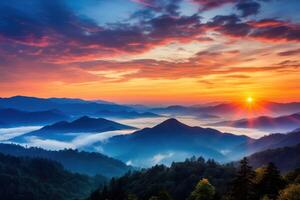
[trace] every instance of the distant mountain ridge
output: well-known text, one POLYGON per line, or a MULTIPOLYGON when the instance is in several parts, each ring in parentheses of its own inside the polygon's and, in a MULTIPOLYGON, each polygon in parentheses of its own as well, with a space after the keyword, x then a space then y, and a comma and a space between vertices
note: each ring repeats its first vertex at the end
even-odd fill
POLYGON ((68 116, 57 110, 51 110, 35 112, 28 112, 15 109, 0 109, 0 127, 5 127, 28 126, 45 125, 51 123, 52 123, 63 120, 68 120, 69 118, 68 116))
POLYGON ((123 135, 110 138, 107 142, 103 144, 103 150, 110 155, 118 158, 126 162, 129 161, 134 162, 142 159, 141 164, 145 164, 154 160, 160 160, 166 157, 173 161, 177 161, 184 158, 195 155, 196 156, 200 155, 206 158, 213 158, 221 161, 225 161, 228 159, 224 153, 232 147, 252 140, 251 138, 244 136, 240 136, 227 133, 223 133, 213 129, 197 127, 191 127, 180 122, 175 119, 169 119, 151 128, 146 128, 135 132, 129 135, 123 135))
POLYGON ((275 130, 279 132, 284 132, 288 131, 293 130, 300 127, 300 113, 295 113, 295 114, 284 116, 277 117, 273 117, 263 116, 255 118, 244 119, 233 121, 224 121, 208 125, 219 126, 227 126, 239 128, 253 128, 268 131, 273 131, 275 130))
POLYGON ((299 157, 300 149, 300 144, 299 144, 295 146, 282 147, 282 148, 271 149, 255 153, 250 156, 248 156, 249 161, 252 166, 256 168, 259 167, 266 165, 271 162, 275 164, 282 172, 286 172, 300 168, 300 155, 299 157))
POLYGON ((90 175, 94 175, 99 174, 107 177, 120 176, 132 168, 122 162, 99 153, 94 153, 96 152, 91 153, 87 152, 68 149, 64 150, 56 151, 50 151, 39 148, 25 148, 19 145, 9 144, 0 144, 0 153, 21 157, 20 156, 36 158, 43 158, 52 160, 56 161, 60 163, 67 169, 73 172, 90 175))
POLYGON ((260 138, 255 140, 250 141, 247 143, 242 144, 237 147, 233 150, 233 154, 236 154, 240 156, 248 155, 256 152, 263 151, 269 149, 273 149, 291 146, 294 146, 300 144, 300 130, 298 129, 296 130, 286 134, 276 133, 278 134, 271 134, 260 138))
POLYGON ((98 111, 94 114, 98 117, 102 117, 119 118, 131 119, 138 118, 149 118, 160 117, 162 116, 151 112, 146 112, 128 111, 113 111, 105 110, 101 110, 99 111, 98 111))
POLYGON ((8 98, 0 98, 0 107, 6 108, 10 108, 33 112, 40 111, 51 110, 56 109, 54 110, 59 110, 64 113, 68 115, 74 115, 78 116, 85 115, 92 115, 98 110, 112 110, 116 111, 125 110, 133 110, 130 107, 116 104, 104 103, 97 103, 92 101, 88 101, 80 99, 58 98, 48 98, 50 99, 22 96, 15 96, 8 98))
POLYGON ((70 122, 66 121, 61 121, 54 124, 45 126, 38 130, 27 133, 20 136, 12 139, 12 141, 17 141, 17 142, 24 139, 24 137, 35 136, 45 137, 48 139, 52 139, 61 138, 62 140, 63 136, 62 133, 81 133, 98 132, 102 132, 120 130, 136 129, 135 127, 129 126, 122 124, 109 120, 102 118, 92 118, 85 116, 70 122))
MULTIPOLYGON (((243 112, 243 107, 242 109, 241 104, 235 103, 219 103, 219 104, 192 106, 187 106, 175 105, 164 107, 160 107, 151 109, 151 111, 156 112, 154 113, 171 114, 179 114, 192 115, 197 116, 202 114, 214 116, 223 116, 223 117, 232 115, 232 113, 239 113, 243 112)), ((282 115, 291 115, 289 114, 300 112, 300 102, 282 103, 281 103, 262 101, 259 106, 271 113, 277 116, 282 115)))

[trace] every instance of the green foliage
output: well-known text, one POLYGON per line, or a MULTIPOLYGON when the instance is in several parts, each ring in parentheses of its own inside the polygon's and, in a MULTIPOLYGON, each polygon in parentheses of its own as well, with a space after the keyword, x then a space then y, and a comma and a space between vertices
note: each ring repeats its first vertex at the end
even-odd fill
POLYGON ((72 173, 65 171, 61 165, 52 161, 44 159, 35 159, 6 156, 0 153, 0 199, 11 200, 68 200, 81 198, 87 196, 89 192, 100 185, 95 182, 95 180, 87 176, 72 173))
POLYGON ((250 200, 254 199, 255 194, 254 189, 255 172, 253 171, 251 166, 249 166, 248 160, 249 159, 245 158, 240 161, 240 168, 233 183, 232 189, 230 193, 230 198, 233 200, 250 200))
POLYGON ((287 182, 287 183, 292 184, 300 184, 300 168, 299 168, 294 171, 290 172, 286 174, 285 179, 287 182))
POLYGON ((265 169, 261 177, 256 186, 256 190, 258 194, 258 197, 261 198, 265 196, 269 197, 270 199, 274 199, 278 196, 279 190, 283 189, 285 185, 284 181, 280 174, 280 172, 277 168, 273 163, 269 163, 267 167, 265 167, 265 169))
MULTIPOLYGON (((175 162, 169 167, 161 165, 155 166, 149 169, 128 173, 122 177, 114 180, 122 183, 122 189, 128 194, 134 194, 141 200, 148 200, 151 198, 161 198, 158 193, 160 191, 167 191, 174 200, 184 200, 189 196, 199 181, 205 177, 210 180, 211 184, 215 186, 217 195, 222 196, 227 190, 227 186, 233 179, 236 172, 233 165, 221 165, 212 160, 205 161, 203 158, 192 158, 182 162, 175 162)), ((101 195, 96 198, 91 197, 90 200, 105 200, 105 198, 110 200, 116 197, 116 193, 113 192, 115 189, 108 185, 107 189, 108 193, 106 196, 101 195)))
POLYGON ((196 186, 195 190, 193 191, 188 199, 189 200, 213 200, 215 194, 215 190, 214 186, 211 185, 207 179, 201 179, 196 186))
POLYGON ((281 191, 280 192, 278 199, 279 200, 300 200, 300 184, 292 184, 290 185, 285 189, 281 191))

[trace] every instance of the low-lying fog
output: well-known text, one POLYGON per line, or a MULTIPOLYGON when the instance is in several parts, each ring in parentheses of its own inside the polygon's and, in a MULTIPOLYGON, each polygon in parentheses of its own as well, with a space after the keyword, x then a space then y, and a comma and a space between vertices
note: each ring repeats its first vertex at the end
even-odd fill
MULTIPOLYGON (((121 131, 113 131, 98 133, 83 133, 67 134, 74 136, 71 140, 67 141, 63 140, 57 140, 40 137, 27 137, 25 143, 22 143, 22 145, 31 146, 36 146, 41 147, 47 149, 55 150, 67 148, 77 148, 86 150, 91 151, 101 151, 101 146, 96 144, 100 141, 104 141, 116 135, 129 134, 133 132, 132 130, 123 130, 121 131)), ((168 118, 166 117, 160 117, 158 118, 150 118, 128 119, 113 119, 113 120, 124 124, 133 126, 141 129, 147 127, 152 127, 162 122, 168 118)), ((4 128, 0 129, 0 142, 9 142, 9 140, 15 137, 41 128, 40 126, 30 126, 28 127, 4 128)), ((253 138, 258 138, 269 133, 260 131, 253 129, 222 127, 211 127, 219 130, 223 132, 233 133, 239 135, 246 135, 253 138)), ((205 120, 191 117, 187 116, 181 117, 175 117, 180 121, 188 125, 193 126, 200 126, 205 127, 204 124, 210 123, 215 121, 209 120, 205 120)))

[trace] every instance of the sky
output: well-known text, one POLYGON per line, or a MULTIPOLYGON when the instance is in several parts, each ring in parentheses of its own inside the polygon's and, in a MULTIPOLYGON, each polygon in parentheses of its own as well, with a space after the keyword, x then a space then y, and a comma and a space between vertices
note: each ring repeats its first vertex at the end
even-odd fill
POLYGON ((257 99, 286 102, 293 101, 300 101, 300 13, 300 0, 73 0, 11 0, 9 1, 0 1, 0 96, 5 97, 19 95, 46 97, 76 97, 88 99, 101 99, 126 103, 142 103, 146 104, 179 103, 196 104, 200 102, 219 101, 237 101, 250 96, 257 99))

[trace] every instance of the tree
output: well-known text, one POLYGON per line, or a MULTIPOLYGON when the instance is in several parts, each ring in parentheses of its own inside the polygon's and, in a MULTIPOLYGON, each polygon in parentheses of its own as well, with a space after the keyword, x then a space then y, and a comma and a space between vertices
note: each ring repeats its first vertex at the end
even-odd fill
POLYGON ((276 199, 280 190, 284 188, 284 181, 280 174, 280 172, 277 168, 273 163, 269 163, 267 167, 265 169, 263 174, 262 175, 261 179, 257 184, 257 188, 259 195, 258 195, 260 198, 264 196, 266 196, 270 198, 271 199, 276 199))
POLYGON ((300 184, 293 184, 291 185, 290 185, 285 189, 281 191, 280 192, 278 199, 279 200, 300 200, 300 184))
POLYGON ((249 166, 247 157, 245 158, 240 161, 240 168, 238 172, 234 181, 233 180, 232 188, 230 194, 230 198, 234 200, 252 200, 254 197, 254 184, 255 172, 253 171, 251 166, 249 166))
POLYGON ((172 200, 172 198, 168 192, 164 190, 161 191, 157 194, 159 195, 153 196, 152 196, 148 199, 151 200, 172 200))
POLYGON ((191 194, 189 198, 187 199, 192 200, 211 200, 213 199, 215 194, 215 190, 214 186, 211 185, 207 179, 203 179, 199 181, 194 190, 191 194))
POLYGON ((137 196, 133 194, 129 194, 127 200, 138 200, 137 196))

